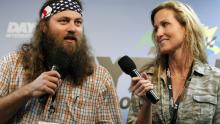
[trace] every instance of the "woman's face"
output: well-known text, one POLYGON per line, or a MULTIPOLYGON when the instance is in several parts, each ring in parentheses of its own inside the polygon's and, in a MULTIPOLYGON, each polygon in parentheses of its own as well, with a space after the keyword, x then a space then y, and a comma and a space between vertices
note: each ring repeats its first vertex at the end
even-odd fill
POLYGON ((174 16, 174 11, 170 9, 161 9, 155 14, 154 19, 154 29, 155 35, 154 35, 156 42, 156 44, 158 44, 160 52, 163 54, 169 54, 174 53, 178 51, 182 51, 185 33, 185 28, 178 22, 174 16))

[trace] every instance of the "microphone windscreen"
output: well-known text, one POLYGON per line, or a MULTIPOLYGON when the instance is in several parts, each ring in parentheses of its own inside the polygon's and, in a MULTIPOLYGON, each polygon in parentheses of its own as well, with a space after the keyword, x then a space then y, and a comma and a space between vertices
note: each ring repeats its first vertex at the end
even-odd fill
POLYGON ((119 59, 118 63, 122 71, 123 70, 126 74, 130 74, 135 68, 136 70, 136 65, 135 64, 131 58, 125 55, 124 57, 123 55, 123 57, 119 59))

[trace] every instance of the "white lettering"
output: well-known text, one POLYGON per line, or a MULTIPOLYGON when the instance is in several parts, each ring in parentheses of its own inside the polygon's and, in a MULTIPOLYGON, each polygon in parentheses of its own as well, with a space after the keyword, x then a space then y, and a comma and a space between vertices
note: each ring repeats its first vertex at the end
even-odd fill
POLYGON ((7 33, 13 33, 17 32, 17 30, 18 24, 15 22, 9 22, 8 26, 7 33))
POLYGON ((33 29, 34 30, 36 23, 26 22, 19 22, 21 23, 15 22, 9 22, 8 26, 7 33, 14 34, 18 34, 22 33, 23 34, 32 33, 33 29))

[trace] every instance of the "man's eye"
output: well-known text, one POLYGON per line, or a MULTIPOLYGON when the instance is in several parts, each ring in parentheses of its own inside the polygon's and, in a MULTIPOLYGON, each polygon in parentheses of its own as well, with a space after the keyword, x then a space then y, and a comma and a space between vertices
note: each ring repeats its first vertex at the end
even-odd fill
POLYGON ((82 21, 78 20, 76 21, 75 22, 76 25, 81 25, 82 23, 82 21))
POLYGON ((62 24, 68 23, 68 20, 67 19, 63 19, 58 21, 62 24))

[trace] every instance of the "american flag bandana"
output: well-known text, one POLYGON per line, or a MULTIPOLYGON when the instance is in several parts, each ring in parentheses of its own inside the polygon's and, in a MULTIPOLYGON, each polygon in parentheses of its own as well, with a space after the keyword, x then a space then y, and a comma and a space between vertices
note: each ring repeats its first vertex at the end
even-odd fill
POLYGON ((41 19, 44 19, 55 14, 59 12, 61 12, 65 10, 72 10, 77 12, 81 14, 82 16, 82 9, 78 2, 74 0, 62 0, 55 2, 49 5, 44 8, 41 15, 41 19))

